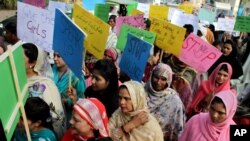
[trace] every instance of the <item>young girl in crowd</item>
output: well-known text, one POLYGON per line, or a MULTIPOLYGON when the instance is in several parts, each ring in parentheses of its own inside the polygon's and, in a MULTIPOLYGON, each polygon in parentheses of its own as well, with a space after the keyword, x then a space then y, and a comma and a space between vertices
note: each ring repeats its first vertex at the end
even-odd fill
MULTIPOLYGON (((56 136, 54 135, 52 123, 52 118, 50 114, 50 109, 47 103, 40 98, 38 97, 32 97, 28 98, 24 108, 25 108, 25 112, 27 117, 29 129, 30 130, 31 138, 32 141, 57 141, 56 136)), ((17 128, 14 135, 14 141, 27 141, 27 137, 25 133, 24 126, 22 118, 20 120, 17 128)))
POLYGON ((64 135, 62 141, 111 141, 111 138, 107 137, 109 136, 108 123, 108 119, 104 105, 98 100, 94 98, 89 98, 87 99, 79 99, 75 105, 74 104, 73 110, 72 117, 70 121, 71 127, 64 135))
POLYGON ((230 90, 224 90, 226 91, 221 91, 214 96, 210 105, 209 112, 210 113, 201 113, 193 117, 187 122, 181 135, 178 141, 230 141, 230 125, 234 125, 235 123, 232 119, 236 111, 237 105, 237 100, 235 94, 230 90))
POLYGON ((232 72, 232 68, 230 64, 226 63, 221 63, 220 65, 216 67, 216 68, 209 77, 208 80, 202 82, 202 83, 194 98, 192 102, 188 107, 188 111, 187 112, 188 118, 189 118, 195 114, 199 113, 200 112, 206 112, 208 111, 208 107, 212 97, 217 93, 224 90, 230 90, 230 83, 232 72))
POLYGON ((144 91, 143 85, 138 82, 134 81, 128 81, 119 87, 119 107, 112 116, 109 121, 109 128, 111 132, 111 136, 114 141, 163 141, 163 134, 159 124, 155 118, 150 114, 147 107, 146 94, 145 89, 144 91))

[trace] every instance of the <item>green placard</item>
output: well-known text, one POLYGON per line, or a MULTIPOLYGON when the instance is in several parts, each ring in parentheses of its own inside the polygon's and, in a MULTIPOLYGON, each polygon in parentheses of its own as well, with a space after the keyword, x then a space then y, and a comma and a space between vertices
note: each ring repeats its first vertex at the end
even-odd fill
MULTIPOLYGON (((8 132, 4 131, 6 136, 8 141, 11 140, 14 130, 19 120, 21 113, 21 109, 20 111, 17 105, 18 101, 17 90, 16 86, 15 88, 14 76, 12 72, 12 68, 11 66, 9 52, 6 52, 0 56, 0 87, 1 91, 0 98, 0 117, 2 121, 4 129, 6 130, 9 126, 8 122, 11 125, 8 132), (14 114, 16 114, 12 120, 14 121, 11 121, 11 116, 14 114)), ((25 69, 23 51, 21 44, 21 42, 19 42, 10 48, 13 49, 14 66, 15 65, 17 71, 16 71, 19 84, 21 91, 21 92, 25 91, 25 87, 27 83, 26 71, 25 69)), ((22 96, 23 98, 24 96, 23 102, 25 103, 26 100, 28 96, 28 92, 24 92, 22 96)))
POLYGON ((138 2, 137 4, 137 2, 133 2, 133 3, 128 4, 127 9, 128 13, 127 11, 127 15, 131 15, 132 8, 133 10, 134 8, 137 9, 138 2))
POLYGON ((248 32, 249 34, 250 30, 250 17, 248 16, 237 16, 236 18, 235 27, 234 25, 234 30, 244 32, 248 32))
POLYGON ((128 25, 123 24, 121 28, 121 30, 118 38, 117 47, 119 49, 122 51, 124 50, 126 44, 128 33, 130 33, 137 37, 142 39, 143 40, 148 42, 149 43, 154 44, 155 38, 156 38, 156 34, 155 33, 144 30, 139 29, 128 25))
POLYGON ((94 11, 94 15, 101 19, 102 21, 107 22, 108 22, 110 7, 110 5, 106 4, 96 4, 95 7, 94 11))

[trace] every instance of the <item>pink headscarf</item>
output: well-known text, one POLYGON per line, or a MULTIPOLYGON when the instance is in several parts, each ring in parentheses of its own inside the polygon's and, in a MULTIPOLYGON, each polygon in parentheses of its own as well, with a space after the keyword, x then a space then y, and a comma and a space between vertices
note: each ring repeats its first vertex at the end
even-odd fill
POLYGON ((118 53, 116 49, 112 47, 108 47, 110 48, 105 49, 105 54, 112 58, 112 61, 116 62, 114 61, 116 61, 118 57, 118 53))
POLYGON ((231 90, 226 90, 218 93, 213 97, 219 97, 223 102, 225 106, 226 110, 226 120, 220 123, 213 123, 211 119, 209 113, 201 113, 193 117, 188 121, 182 134, 179 139, 179 141, 208 141, 229 141, 230 139, 230 125, 234 125, 235 123, 232 119, 236 111, 237 105, 237 99, 236 97, 231 90))
POLYGON ((212 72, 207 81, 203 81, 192 102, 188 108, 188 113, 191 113, 193 109, 197 112, 198 109, 197 108, 198 104, 209 94, 213 93, 214 94, 224 90, 229 90, 230 88, 230 82, 232 74, 232 68, 230 64, 228 63, 223 63, 219 64, 213 72, 212 72), (228 71, 228 79, 222 84, 218 87, 216 89, 215 85, 216 77, 223 64, 227 65, 228 71))
POLYGON ((108 119, 104 105, 98 100, 95 98, 90 98, 86 99, 82 99, 78 100, 77 104, 74 105, 73 109, 84 119, 85 119, 92 128, 99 131, 101 137, 107 137, 109 136, 108 129, 108 119))

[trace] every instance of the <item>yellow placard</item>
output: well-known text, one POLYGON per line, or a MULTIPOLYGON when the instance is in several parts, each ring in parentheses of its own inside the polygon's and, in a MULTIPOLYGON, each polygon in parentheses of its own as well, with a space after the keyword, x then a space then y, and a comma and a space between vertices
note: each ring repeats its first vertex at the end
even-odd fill
POLYGON ((131 16, 138 15, 144 15, 144 12, 141 11, 134 8, 133 8, 131 12, 131 16))
POLYGON ((152 18, 156 18, 164 20, 167 20, 168 18, 168 12, 169 8, 167 6, 159 5, 150 5, 149 12, 149 16, 150 20, 152 18))
POLYGON ((110 26, 106 23, 101 20, 90 13, 78 4, 74 4, 73 17, 74 22, 87 34, 87 39, 86 37, 84 45, 86 49, 86 50, 93 54, 96 58, 101 59, 103 58, 104 52, 106 46, 107 40, 109 33, 110 26))
POLYGON ((182 10, 186 13, 188 14, 192 14, 193 10, 193 5, 189 4, 182 4, 177 7, 182 10))
POLYGON ((154 18, 150 20, 152 21, 151 22, 150 31, 156 33, 156 39, 155 44, 162 49, 177 56, 179 56, 182 46, 183 40, 184 42, 184 38, 186 31, 186 29, 175 25, 163 20, 162 20, 154 18))

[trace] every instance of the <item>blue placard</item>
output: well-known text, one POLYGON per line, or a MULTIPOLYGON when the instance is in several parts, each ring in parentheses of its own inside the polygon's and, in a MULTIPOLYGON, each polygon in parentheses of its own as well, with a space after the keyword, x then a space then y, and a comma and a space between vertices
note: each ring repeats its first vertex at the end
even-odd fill
POLYGON ((83 0, 82 4, 83 2, 83 7, 88 10, 94 10, 95 6, 97 3, 100 4, 105 4, 105 0, 83 0))
POLYGON ((132 80, 141 81, 145 70, 146 64, 150 54, 150 50, 152 46, 151 44, 144 41, 137 37, 132 35, 133 34, 128 34, 127 39, 127 41, 124 52, 123 54, 119 65, 121 70, 129 76, 132 80))
POLYGON ((64 13, 57 9, 56 9, 53 39, 53 50, 61 55, 63 59, 68 66, 79 79, 82 79, 82 71, 83 51, 83 45, 85 36, 78 26, 74 24, 64 13))

